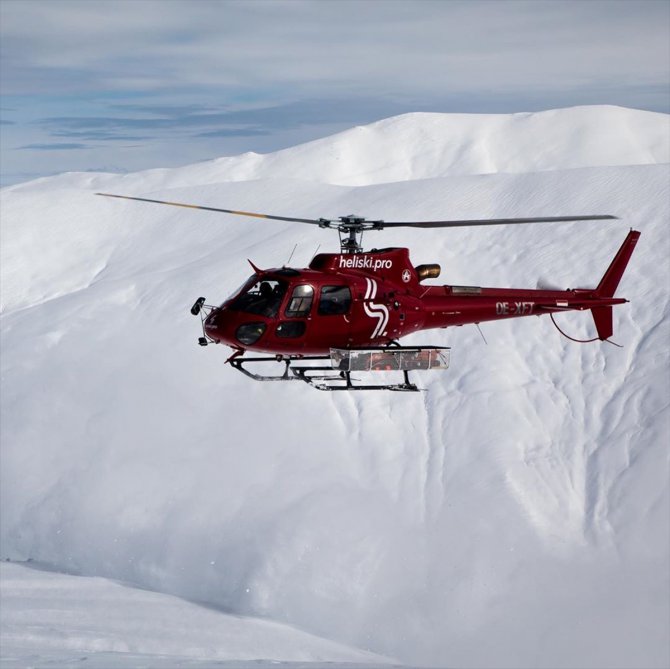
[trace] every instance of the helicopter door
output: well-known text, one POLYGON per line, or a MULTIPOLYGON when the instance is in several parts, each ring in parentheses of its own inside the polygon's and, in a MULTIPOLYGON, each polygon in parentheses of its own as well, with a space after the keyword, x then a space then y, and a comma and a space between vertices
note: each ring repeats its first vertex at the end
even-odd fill
POLYGON ((352 294, 349 285, 325 285, 321 287, 315 317, 315 328, 312 332, 311 339, 322 347, 340 346, 345 347, 351 345, 351 321, 350 317, 352 304, 352 294))
POLYGON ((285 317, 291 320, 281 320, 275 331, 277 337, 283 339, 297 339, 301 337, 305 334, 307 326, 306 320, 309 316, 312 306, 314 295, 314 288, 310 285, 304 284, 299 285, 294 288, 284 313, 285 317))

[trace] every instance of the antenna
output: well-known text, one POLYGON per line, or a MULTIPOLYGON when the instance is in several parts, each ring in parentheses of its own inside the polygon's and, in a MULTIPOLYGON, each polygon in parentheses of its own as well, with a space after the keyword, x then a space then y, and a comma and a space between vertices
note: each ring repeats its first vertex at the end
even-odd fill
POLYGON ((484 336, 479 324, 480 323, 475 323, 476 326, 485 344, 488 345, 488 343, 485 337, 484 336))
POLYGON ((294 254, 296 249, 297 249, 298 244, 296 243, 292 251, 286 264, 287 267, 289 265, 294 254))

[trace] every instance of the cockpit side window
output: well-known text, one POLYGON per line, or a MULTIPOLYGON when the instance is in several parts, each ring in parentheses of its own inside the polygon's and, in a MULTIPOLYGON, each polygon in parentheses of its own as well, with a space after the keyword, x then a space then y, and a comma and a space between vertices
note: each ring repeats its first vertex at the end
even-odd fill
POLYGON ((309 313, 311 309, 314 293, 313 287, 309 285, 297 285, 294 289, 288 306, 285 313, 287 317, 306 317, 309 313))
POLYGON ((277 314, 287 287, 286 282, 270 279, 263 279, 253 283, 250 287, 243 291, 238 297, 234 298, 230 306, 231 310, 254 314, 264 316, 270 318, 274 318, 277 314))
POLYGON ((349 311, 351 304, 351 292, 348 286, 337 285, 333 286, 322 286, 318 309, 319 315, 340 315, 345 314, 349 311))

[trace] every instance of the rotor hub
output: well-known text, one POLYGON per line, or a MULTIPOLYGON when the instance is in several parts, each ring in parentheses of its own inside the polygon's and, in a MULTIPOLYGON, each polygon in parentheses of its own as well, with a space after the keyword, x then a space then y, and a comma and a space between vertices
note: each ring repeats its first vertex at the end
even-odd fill
POLYGON ((341 253, 346 254, 357 254, 363 252, 362 240, 363 233, 367 230, 379 230, 383 229, 383 220, 378 220, 370 221, 356 215, 350 214, 350 215, 339 217, 339 222, 334 221, 330 221, 328 225, 323 227, 329 227, 337 229, 339 234, 340 240, 341 253))

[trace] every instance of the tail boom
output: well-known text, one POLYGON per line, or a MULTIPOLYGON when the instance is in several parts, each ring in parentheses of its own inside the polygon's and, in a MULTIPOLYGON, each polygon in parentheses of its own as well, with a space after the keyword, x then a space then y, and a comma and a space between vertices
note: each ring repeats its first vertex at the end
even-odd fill
POLYGON ((510 289, 446 286, 430 286, 424 295, 424 303, 428 310, 424 328, 445 327, 532 315, 551 314, 566 311, 591 310, 599 340, 608 340, 613 334, 612 307, 629 301, 614 295, 640 235, 638 231, 631 230, 596 288, 559 291, 550 290, 510 289))

